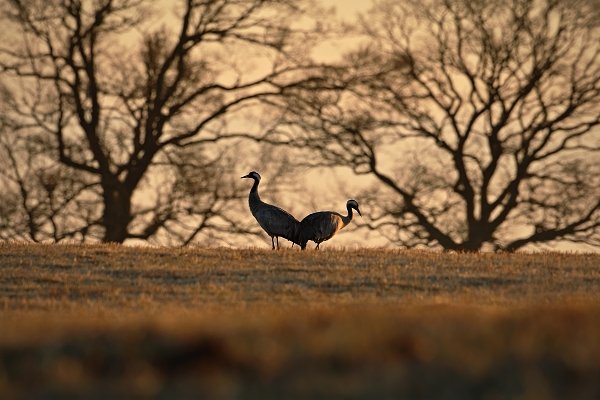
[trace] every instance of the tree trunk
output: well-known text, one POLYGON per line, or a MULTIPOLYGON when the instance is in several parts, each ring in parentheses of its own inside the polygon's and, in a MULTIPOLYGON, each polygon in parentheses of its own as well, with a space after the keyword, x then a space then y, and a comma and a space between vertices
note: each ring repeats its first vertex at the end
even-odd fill
POLYGON ((110 242, 115 243, 122 243, 128 238, 128 226, 132 218, 131 213, 131 201, 132 191, 128 190, 125 185, 119 182, 116 178, 102 180, 104 181, 102 185, 104 193, 103 199, 104 201, 103 224, 105 228, 105 232, 102 241, 106 243, 110 242))
POLYGON ((456 247, 459 252, 471 253, 475 253, 480 251, 482 247, 482 243, 478 242, 473 242, 467 241, 456 247))
POLYGON ((489 227, 483 222, 477 221, 475 220, 470 222, 469 227, 469 232, 467 240, 460 244, 460 251, 467 252, 477 252, 481 250, 484 244, 490 240, 491 236, 489 227))

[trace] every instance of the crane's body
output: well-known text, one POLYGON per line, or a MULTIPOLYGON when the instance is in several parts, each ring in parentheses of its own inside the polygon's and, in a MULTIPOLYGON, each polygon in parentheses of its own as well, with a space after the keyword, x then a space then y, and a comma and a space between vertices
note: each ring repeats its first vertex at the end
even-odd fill
POLYGON ((258 192, 258 188, 261 177, 257 172, 252 171, 247 175, 241 178, 252 178, 254 182, 249 194, 249 203, 250 211, 261 227, 272 239, 272 248, 275 249, 276 242, 279 249, 278 237, 282 237, 296 243, 297 234, 299 225, 299 221, 288 212, 276 206, 266 203, 262 201, 258 192))
POLYGON ((308 241, 311 240, 318 244, 316 247, 318 249, 321 243, 332 238, 338 232, 350 223, 353 218, 353 208, 361 215, 358 204, 355 200, 348 200, 347 205, 348 214, 344 216, 336 212, 330 211, 322 211, 313 213, 307 216, 300 222, 298 234, 298 240, 299 244, 304 251, 308 241))

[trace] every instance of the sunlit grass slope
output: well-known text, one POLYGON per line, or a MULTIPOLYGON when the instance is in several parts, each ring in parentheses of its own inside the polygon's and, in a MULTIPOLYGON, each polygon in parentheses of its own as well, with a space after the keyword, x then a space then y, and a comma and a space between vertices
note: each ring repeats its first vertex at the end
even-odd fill
POLYGON ((600 256, 580 254, 459 254, 419 251, 362 250, 284 251, 177 248, 135 248, 115 246, 57 246, 0 244, 0 397, 84 395, 102 397, 293 398, 479 398, 483 397, 564 398, 600 398, 600 256))

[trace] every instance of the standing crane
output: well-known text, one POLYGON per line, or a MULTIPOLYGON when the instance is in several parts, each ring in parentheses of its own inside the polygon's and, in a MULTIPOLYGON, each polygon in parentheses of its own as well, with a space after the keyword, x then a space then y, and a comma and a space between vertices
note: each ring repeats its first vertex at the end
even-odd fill
POLYGON ((306 248, 307 242, 311 240, 317 243, 316 249, 319 249, 320 243, 330 239, 339 231, 349 224, 353 217, 353 208, 362 216, 357 201, 350 198, 346 204, 348 215, 344 216, 336 212, 330 211, 321 211, 310 214, 303 219, 300 223, 297 241, 303 251, 306 248))
POLYGON ((261 178, 259 173, 253 171, 240 178, 246 178, 253 179, 254 183, 249 194, 249 206, 251 212, 261 227, 272 239, 272 249, 275 249, 275 243, 277 243, 277 249, 279 249, 278 237, 282 237, 296 243, 298 233, 299 221, 288 212, 276 206, 266 203, 261 200, 258 192, 258 188, 261 178))

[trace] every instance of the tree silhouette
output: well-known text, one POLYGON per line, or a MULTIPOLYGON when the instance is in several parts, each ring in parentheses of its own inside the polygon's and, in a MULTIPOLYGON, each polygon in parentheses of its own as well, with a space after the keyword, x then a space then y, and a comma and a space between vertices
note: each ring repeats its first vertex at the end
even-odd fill
POLYGON ((292 56, 300 44, 306 44, 310 32, 293 28, 295 20, 305 14, 300 2, 281 0, 243 0, 181 1, 178 19, 162 26, 177 26, 173 29, 151 27, 152 3, 139 0, 106 0, 94 1, 66 0, 43 2, 11 0, 6 10, 5 21, 20 29, 20 39, 3 45, 0 51, 0 67, 8 87, 16 94, 5 100, 2 110, 11 115, 10 129, 4 129, 3 151, 9 155, 5 178, 20 198, 22 219, 30 228, 19 233, 34 240, 91 237, 107 242, 122 242, 129 238, 148 239, 164 232, 181 243, 189 243, 203 230, 249 232, 253 230, 236 222, 229 213, 227 205, 243 197, 239 184, 231 180, 233 165, 227 163, 240 158, 244 151, 236 151, 237 157, 218 157, 225 151, 219 143, 234 136, 226 134, 232 125, 239 124, 242 114, 262 100, 280 95, 283 89, 303 79, 298 72, 303 68, 292 56), (44 169, 74 180, 55 212, 41 206, 57 191, 32 194, 36 178, 44 169), (27 152, 31 142, 43 143, 34 154, 27 152), (142 44, 129 44, 142 31, 142 44), (58 216, 63 214, 63 226, 56 226, 58 216), (195 188, 184 187, 194 180, 195 188))
POLYGON ((426 245, 461 251, 475 251, 480 249, 515 250, 529 244, 549 244, 564 240, 600 246, 600 37, 594 4, 584 1, 467 1, 435 1, 381 2, 362 19, 361 32, 367 39, 366 44, 347 55, 343 64, 327 69, 313 84, 287 91, 285 121, 289 128, 279 127, 271 137, 272 142, 308 148, 319 154, 318 160, 306 164, 323 167, 344 166, 372 179, 373 185, 362 200, 371 203, 369 228, 378 230, 395 243, 409 246, 426 245))

